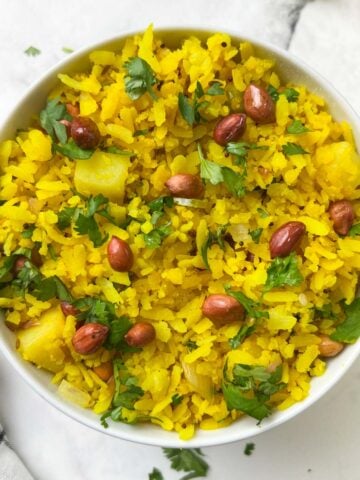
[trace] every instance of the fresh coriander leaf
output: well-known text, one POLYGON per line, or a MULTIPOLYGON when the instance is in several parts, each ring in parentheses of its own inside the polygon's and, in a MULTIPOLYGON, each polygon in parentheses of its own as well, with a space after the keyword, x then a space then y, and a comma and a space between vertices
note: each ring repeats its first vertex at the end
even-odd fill
POLYGON ((226 92, 225 91, 221 83, 217 81, 214 81, 208 89, 206 93, 209 95, 213 96, 222 95, 226 92))
POLYGON ((176 393, 172 396, 172 400, 171 405, 175 407, 179 405, 182 401, 184 397, 183 395, 180 395, 176 393))
POLYGON ((198 348, 199 348, 197 344, 195 344, 197 343, 191 340, 188 340, 185 344, 185 345, 188 349, 190 352, 198 348))
POLYGON ((58 216, 58 220, 57 225, 60 230, 63 230, 71 225, 72 220, 76 217, 77 217, 78 209, 77 207, 65 207, 65 208, 59 211, 57 215, 58 216))
POLYGON ((289 142, 287 144, 282 146, 282 152, 286 155, 290 156, 293 155, 303 154, 307 154, 310 152, 305 151, 301 146, 295 143, 289 142))
POLYGON ((200 160, 200 175, 203 180, 209 180, 211 184, 216 185, 219 183, 223 182, 222 167, 215 163, 207 160, 204 156, 200 144, 196 147, 198 148, 198 153, 200 160))
POLYGON ((348 233, 349 236, 354 237, 358 235, 360 235, 360 223, 358 224, 356 224, 351 227, 348 233))
POLYGON ((235 163, 238 165, 242 165, 246 174, 246 162, 249 149, 250 150, 268 150, 269 146, 262 146, 254 144, 250 144, 246 142, 229 142, 225 148, 226 152, 231 154, 235 156, 235 163))
POLYGON ((260 421, 271 414, 271 408, 267 403, 270 399, 271 395, 284 388, 286 385, 280 382, 282 374, 282 367, 280 364, 275 371, 271 373, 264 366, 253 366, 242 364, 238 364, 233 367, 233 378, 231 381, 227 375, 227 362, 224 368, 222 390, 227 404, 230 409, 235 409, 245 413, 255 418, 260 421))
POLYGON ((281 258, 282 257, 276 257, 269 266, 267 270, 267 279, 265 284, 264 291, 266 292, 276 287, 281 287, 286 285, 291 286, 297 286, 301 284, 304 279, 302 275, 299 270, 298 265, 297 258, 295 252, 292 252, 289 256, 281 258))
POLYGON ((233 291, 227 284, 224 287, 227 294, 235 298, 238 302, 242 304, 247 313, 249 317, 257 319, 262 318, 269 318, 269 312, 260 309, 261 305, 260 303, 255 301, 251 299, 241 292, 237 291, 233 291))
POLYGON ((224 182, 226 186, 230 193, 239 198, 244 196, 246 192, 244 183, 246 175, 244 174, 240 174, 227 167, 222 167, 222 174, 224 182))
POLYGON ((54 248, 52 244, 51 244, 49 245, 48 246, 48 251, 52 260, 56 261, 57 259, 58 258, 54 248))
POLYGON ((159 212, 164 212, 164 208, 166 207, 171 208, 174 206, 174 201, 173 197, 167 196, 161 196, 149 202, 148 205, 150 213, 159 212))
POLYGON ((178 98, 178 107, 181 114, 185 121, 191 126, 193 126, 195 122, 195 112, 193 107, 190 101, 187 96, 186 97, 183 93, 179 93, 178 98))
POLYGON ((334 320, 338 319, 332 310, 332 306, 330 302, 329 304, 325 304, 321 307, 315 308, 314 311, 314 316, 317 317, 334 320))
POLYGON ((87 202, 87 214, 88 216, 92 216, 96 213, 98 213, 99 208, 104 205, 108 205, 109 201, 110 200, 101 194, 99 194, 94 197, 90 196, 87 202))
POLYGON ((107 338, 104 344, 105 348, 110 349, 122 350, 123 348, 124 337, 129 330, 132 326, 132 324, 129 319, 129 318, 125 316, 115 317, 109 322, 109 326, 110 330, 107 338))
POLYGON ((127 74, 125 77, 125 91, 132 100, 136 100, 142 96, 146 92, 148 92, 153 100, 157 100, 157 97, 152 87, 158 82, 151 67, 146 61, 139 57, 132 57, 124 64, 127 74))
POLYGON ((75 307, 81 311, 81 313, 77 315, 78 321, 82 321, 84 320, 88 323, 101 323, 106 325, 110 327, 111 322, 116 316, 115 309, 113 304, 105 300, 100 299, 95 297, 85 297, 76 300, 73 304, 75 307))
POLYGON ((267 88, 267 91, 275 103, 279 98, 279 93, 278 91, 273 85, 269 84, 267 88))
POLYGON ((256 325, 243 325, 235 336, 229 339, 229 344, 231 348, 232 349, 236 349, 240 344, 241 346, 242 342, 256 330, 256 325))
POLYGON ((70 303, 73 301, 73 297, 72 297, 64 283, 56 276, 51 276, 53 277, 43 278, 37 282, 36 286, 32 293, 38 300, 45 301, 49 300, 53 298, 57 298, 62 301, 65 301, 70 303))
POLYGON ((56 152, 58 152, 71 159, 86 160, 92 157, 94 150, 90 149, 83 149, 78 146, 71 138, 67 143, 62 144, 54 146, 56 152))
POLYGON ((265 210, 262 208, 257 208, 257 212, 259 213, 260 218, 265 218, 269 217, 269 213, 265 210))
POLYGON ((85 216, 84 214, 80 213, 77 219, 75 229, 79 234, 84 235, 88 235, 90 239, 93 243, 95 247, 99 247, 105 243, 109 237, 108 233, 102 236, 97 223, 93 216, 91 217, 85 216))
POLYGON ((200 449, 187 449, 167 448, 163 448, 163 451, 166 457, 170 460, 171 464, 171 468, 177 471, 190 472, 179 480, 190 480, 196 478, 202 477, 206 477, 209 469, 209 466, 202 457, 203 455, 200 449))
POLYGON ((19 289, 24 293, 28 290, 30 286, 33 287, 40 283, 41 279, 41 275, 38 269, 29 261, 25 261, 24 265, 18 273, 16 277, 12 282, 12 285, 19 289))
POLYGON ((45 130, 51 137, 54 142, 57 139, 61 142, 65 143, 67 140, 67 136, 66 129, 65 125, 61 124, 59 120, 68 120, 72 118, 68 113, 65 105, 61 103, 58 97, 48 101, 45 108, 40 113, 40 121, 41 125, 45 130))
POLYGON ((149 475, 149 479, 147 480, 164 480, 164 478, 162 474, 158 469, 154 467, 152 472, 149 475))
POLYGON ((284 88, 286 89, 282 92, 286 97, 289 102, 295 102, 297 101, 299 96, 299 92, 296 90, 292 88, 284 88))
POLYGON ((62 51, 65 53, 69 54, 74 52, 75 51, 71 48, 67 47, 62 47, 62 51))
POLYGON ((134 137, 146 135, 148 132, 149 134, 149 129, 145 129, 141 130, 136 130, 133 135, 134 137))
POLYGON ((31 56, 37 56, 41 54, 41 52, 38 48, 31 46, 24 51, 24 52, 26 55, 31 56))
POLYGON ((5 258, 3 263, 1 267, 0 268, 0 283, 5 283, 10 280, 9 276, 12 270, 16 260, 17 256, 17 255, 14 254, 10 256, 5 258))
POLYGON ((36 225, 29 225, 21 234, 22 238, 28 239, 32 239, 31 238, 36 227, 34 226, 36 225))
POLYGON ((249 234, 254 242, 257 244, 259 243, 261 235, 263 231, 263 228, 257 228, 249 232, 249 234))
POLYGON ((146 234, 143 235, 144 237, 145 244, 147 247, 152 249, 157 248, 161 245, 163 240, 170 234, 172 230, 170 224, 170 223, 157 227, 150 232, 146 234))
POLYGON ((215 232, 209 231, 208 235, 205 241, 201 247, 201 251, 200 252, 204 263, 207 269, 210 270, 210 267, 208 261, 208 250, 212 245, 217 244, 224 250, 225 246, 224 242, 224 238, 228 225, 222 225, 217 228, 215 232))
POLYGON ((132 152, 125 150, 120 149, 117 147, 113 145, 108 147, 105 150, 106 152, 123 156, 128 156, 130 157, 134 155, 133 152, 132 152))
POLYGON ((248 456, 252 455, 253 452, 255 448, 255 444, 253 443, 246 443, 244 450, 244 454, 248 456))
POLYGON ((123 407, 133 411, 135 402, 143 396, 144 392, 141 388, 137 386, 137 381, 136 377, 130 375, 128 371, 125 366, 120 359, 116 359, 113 361, 114 373, 115 387, 115 391, 113 399, 113 407, 123 407))
POLYGON ((294 120, 287 128, 287 133, 292 134, 301 134, 311 131, 303 125, 300 120, 294 120))
POLYGON ((197 80, 196 87, 194 92, 194 96, 196 100, 200 99, 203 95, 204 97, 204 91, 202 86, 200 82, 198 81, 197 80))
POLYGON ((345 319, 342 323, 338 325, 334 333, 330 335, 331 339, 341 342, 350 343, 354 343, 360 336, 360 298, 357 298, 349 305, 344 304, 345 319))

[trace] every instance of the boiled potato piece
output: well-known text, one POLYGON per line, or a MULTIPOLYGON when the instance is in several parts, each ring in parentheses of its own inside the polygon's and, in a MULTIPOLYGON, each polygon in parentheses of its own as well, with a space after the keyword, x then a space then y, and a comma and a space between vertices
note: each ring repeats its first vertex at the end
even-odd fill
POLYGON ((125 185, 125 182, 128 175, 128 169, 130 165, 130 161, 128 157, 100 151, 96 151, 89 160, 77 160, 75 170, 74 181, 77 191, 86 196, 101 194, 113 201, 120 203, 123 201, 125 185))
POLYGON ((63 338, 63 332, 65 323, 65 319, 60 307, 56 307, 44 312, 39 319, 39 324, 23 330, 18 331, 17 336, 19 343, 18 351, 25 360, 35 363, 39 367, 43 368, 52 372, 57 372, 62 369, 65 357, 64 349, 65 345, 63 338))

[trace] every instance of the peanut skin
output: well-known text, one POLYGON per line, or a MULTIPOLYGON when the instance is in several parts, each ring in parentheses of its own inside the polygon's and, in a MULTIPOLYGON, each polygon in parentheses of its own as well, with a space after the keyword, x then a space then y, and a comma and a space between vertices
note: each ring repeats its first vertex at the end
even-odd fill
POLYGON ((271 97, 266 90, 261 87, 257 86, 251 83, 245 90, 244 95, 244 109, 247 115, 251 118, 257 123, 263 124, 270 123, 275 121, 275 106, 274 102, 271 97))
POLYGON ((341 343, 337 341, 332 340, 329 336, 325 335, 319 335, 320 339, 321 337, 321 342, 318 346, 320 353, 321 356, 326 357, 333 357, 340 353, 344 348, 344 344, 341 343))
POLYGON ((300 240, 306 230, 305 225, 301 222, 296 221, 292 221, 287 223, 283 225, 274 232, 270 240, 269 246, 270 250, 271 258, 280 257, 284 257, 290 254, 296 248, 297 244, 300 240))
POLYGON ((352 225, 355 218, 355 215, 353 207, 350 201, 346 200, 340 200, 334 202, 330 204, 329 211, 330 218, 332 219, 335 232, 341 235, 347 235, 352 225))
POLYGON ((246 128, 246 115, 242 113, 235 113, 227 116, 221 119, 217 124, 214 129, 213 136, 215 142, 222 146, 224 146, 228 143, 239 139, 244 132, 246 128))
POLYGON ((176 174, 168 179, 165 184, 172 196, 176 197, 185 198, 200 198, 203 196, 204 190, 203 184, 201 180, 198 176, 190 174, 176 174))
POLYGON ((125 336, 125 340, 128 345, 134 347, 142 347, 150 343, 154 340, 156 336, 156 332, 154 326, 147 322, 139 322, 129 329, 129 330, 125 336))
POLYGON ((109 263, 113 270, 120 272, 128 272, 132 268, 134 260, 133 254, 131 249, 127 243, 116 236, 112 236, 112 237, 107 247, 107 254, 109 263))
POLYGON ((202 312, 204 316, 208 318, 213 322, 215 326, 219 328, 224 325, 239 320, 243 320, 245 314, 243 306, 234 298, 232 296, 224 294, 212 294, 207 297, 204 302, 202 308, 202 312))
POLYGON ((65 316, 72 315, 72 316, 76 316, 79 312, 79 310, 70 303, 65 301, 62 301, 60 305, 62 311, 65 316))
POLYGON ((110 328, 102 324, 94 323, 85 324, 77 330, 72 340, 72 343, 75 351, 80 354, 85 355, 91 354, 97 351, 102 345, 105 341, 110 328))

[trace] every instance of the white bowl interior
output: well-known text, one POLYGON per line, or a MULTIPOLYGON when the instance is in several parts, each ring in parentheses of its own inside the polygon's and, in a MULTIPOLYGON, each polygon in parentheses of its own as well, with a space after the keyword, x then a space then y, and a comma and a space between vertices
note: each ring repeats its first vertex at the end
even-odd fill
MULTIPOLYGON (((314 378, 311 385, 311 392, 308 398, 285 411, 277 412, 262 422, 261 426, 256 426, 256 420, 246 417, 223 429, 208 431, 199 430, 192 440, 185 442, 179 440, 176 433, 164 431, 159 427, 148 424, 129 425, 109 422, 109 428, 105 430, 101 425, 98 416, 89 411, 67 402, 56 394, 56 386, 50 383, 50 375, 45 372, 22 360, 15 348, 15 337, 0 320, 0 348, 12 366, 35 391, 63 413, 92 428, 119 438, 146 444, 173 447, 201 447, 227 443, 248 438, 280 424, 300 413, 326 393, 342 376, 360 354, 360 342, 347 347, 339 356, 329 361, 327 371, 322 377, 314 378)), ((62 72, 70 73, 86 69, 89 65, 86 54, 95 49, 120 49, 125 38, 134 33, 128 33, 116 38, 105 41, 79 51, 60 63, 50 70, 35 84, 28 91, 0 129, 0 139, 12 138, 18 128, 26 128, 32 116, 43 108, 48 94, 57 82, 56 74, 62 72)), ((360 148, 360 120, 352 109, 328 82, 298 59, 275 47, 247 38, 255 45, 257 54, 276 59, 278 72, 283 80, 305 85, 310 89, 326 99, 330 111, 338 121, 345 120, 352 125, 358 148, 360 148)), ((182 39, 192 33, 203 39, 213 32, 198 28, 180 29, 176 27, 156 31, 158 35, 170 46, 176 47, 182 39)), ((228 31, 234 42, 239 42, 243 38, 237 33, 228 31)))

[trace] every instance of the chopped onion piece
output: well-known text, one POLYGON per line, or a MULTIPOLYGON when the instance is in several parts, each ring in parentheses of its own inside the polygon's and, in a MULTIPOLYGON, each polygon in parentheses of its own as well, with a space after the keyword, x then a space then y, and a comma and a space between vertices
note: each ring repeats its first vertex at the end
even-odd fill
POLYGON ((84 408, 89 407, 91 399, 90 395, 86 392, 83 391, 71 384, 66 380, 62 380, 58 388, 58 392, 60 396, 61 396, 70 402, 78 405, 84 408))
POLYGON ((207 200, 192 199, 176 197, 173 198, 175 204, 177 205, 190 207, 199 208, 207 208, 208 204, 207 200))
POLYGON ((210 377, 196 373, 196 364, 189 364, 182 360, 182 365, 185 378, 191 384, 195 391, 205 398, 210 401, 213 396, 213 384, 210 377))
POLYGON ((235 242, 239 242, 250 239, 249 232, 249 230, 245 224, 234 224, 229 227, 228 228, 228 232, 232 237, 235 242))

